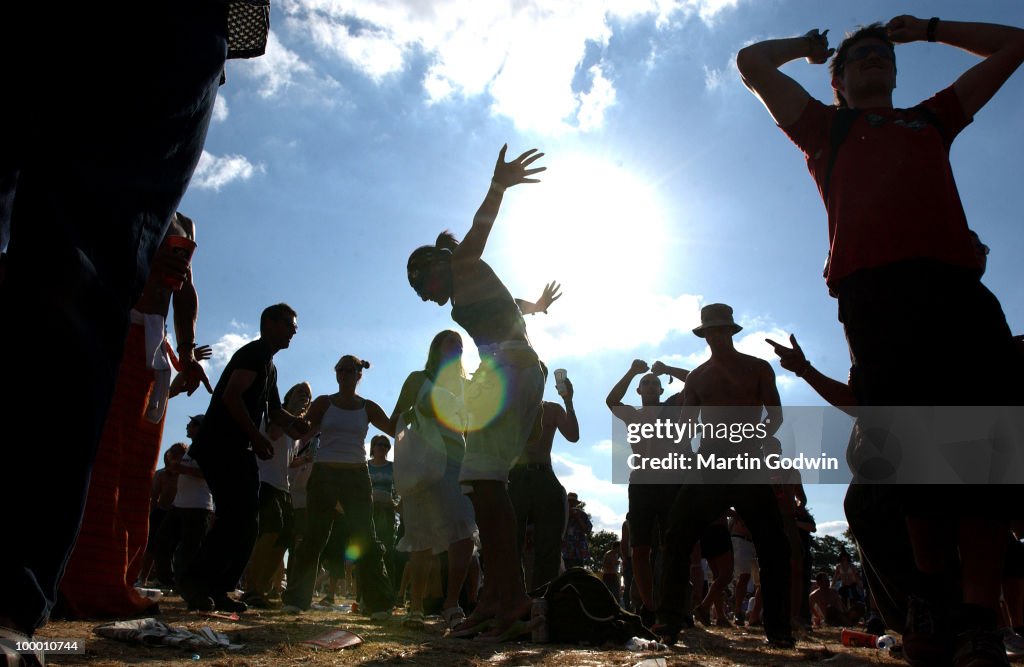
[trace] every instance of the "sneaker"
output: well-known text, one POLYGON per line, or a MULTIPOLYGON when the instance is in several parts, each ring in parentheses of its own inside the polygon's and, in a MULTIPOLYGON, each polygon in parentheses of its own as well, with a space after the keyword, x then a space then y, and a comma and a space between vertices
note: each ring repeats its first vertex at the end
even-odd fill
POLYGON ((323 597, 318 603, 321 606, 326 606, 331 607, 336 604, 336 598, 332 593, 323 597))
POLYGON ((289 604, 283 604, 282 611, 289 614, 302 614, 305 610, 295 605, 289 604))
POLYGON ((388 609, 374 612, 370 613, 370 619, 374 621, 385 621, 390 619, 392 614, 392 609, 388 609))
POLYGON ((951 634, 948 629, 948 614, 941 606, 911 595, 908 599, 908 611, 905 631, 902 637, 905 661, 916 667, 943 667, 952 664, 953 647, 951 634))
POLYGON ((213 599, 215 610, 234 613, 245 613, 248 609, 248 605, 244 602, 232 599, 226 594, 222 594, 213 599))
MULTIPOLYGON (((410 629, 422 630, 425 626, 423 613, 410 611, 405 616, 402 620, 403 627, 410 629)), ((378 619, 374 616, 370 616, 376 620, 387 620, 385 619, 378 619)), ((388 612, 388 617, 390 617, 390 612, 388 612)))
POLYGON ((956 635, 954 655, 952 661, 953 667, 1008 667, 1009 663, 1003 641, 1003 632, 996 630, 970 630, 956 635))
POLYGON ((250 607, 260 609, 267 609, 271 607, 271 604, 268 598, 262 594, 256 593, 248 594, 242 598, 242 602, 250 607))

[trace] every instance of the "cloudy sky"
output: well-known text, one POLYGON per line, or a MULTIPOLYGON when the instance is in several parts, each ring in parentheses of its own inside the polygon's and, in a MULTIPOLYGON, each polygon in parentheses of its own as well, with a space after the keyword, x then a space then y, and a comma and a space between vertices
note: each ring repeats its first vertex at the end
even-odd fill
MULTIPOLYGON (((565 295, 547 314, 527 318, 531 339, 550 368, 565 367, 575 384, 582 437, 574 446, 556 437, 554 457, 561 481, 586 501, 598 526, 618 528, 626 507, 626 488, 611 484, 611 418, 603 398, 635 357, 692 367, 708 357, 702 341, 691 334, 704 303, 729 302, 745 328, 738 338, 741 350, 773 360, 764 338, 797 335, 814 365, 841 379, 849 367, 842 331, 820 275, 827 247, 824 211, 800 154, 741 83, 734 64, 736 51, 752 41, 828 28, 833 39, 855 25, 890 19, 893 3, 879 1, 815 3, 798 0, 432 0, 280 0, 273 5, 269 52, 258 60, 229 62, 204 155, 180 209, 198 223, 194 272, 200 295, 199 341, 216 345, 209 372, 215 382, 232 351, 258 335, 258 313, 271 302, 288 301, 299 313, 299 334, 277 357, 282 395, 295 381, 310 381, 316 394, 335 392, 332 365, 345 352, 370 360, 359 392, 390 411, 406 374, 422 367, 431 336, 453 325, 447 310, 420 301, 407 284, 404 268, 409 252, 447 228, 462 237, 487 189, 497 150, 507 141, 510 155, 535 147, 545 152, 543 183, 510 189, 484 256, 515 294, 533 300, 549 280, 560 280, 565 295)), ((1011 253, 1024 246, 1019 183, 1024 76, 1017 74, 957 139, 951 157, 969 220, 992 249, 986 282, 1001 299, 1014 332, 1024 331, 1022 263, 1011 253)), ((921 43, 898 47, 897 106, 911 106, 952 82, 975 58, 946 46, 921 43)), ((1024 24, 1024 6, 1016 2, 907 1, 898 7, 917 16, 1024 24)), ((825 532, 843 529, 842 486, 809 487, 810 506, 825 532)), ((164 445, 183 439, 187 415, 205 411, 208 395, 171 400, 164 445)), ((799 61, 784 68, 819 99, 831 100, 826 69, 799 61)), ((820 405, 817 395, 775 364, 784 405, 820 405)), ((920 334, 949 337, 952 370, 965 323, 950 312, 948 330, 920 334)))

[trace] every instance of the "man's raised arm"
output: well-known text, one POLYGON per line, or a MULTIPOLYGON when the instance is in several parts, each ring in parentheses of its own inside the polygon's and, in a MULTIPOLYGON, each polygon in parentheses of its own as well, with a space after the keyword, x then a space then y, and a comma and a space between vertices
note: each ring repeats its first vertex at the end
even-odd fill
POLYGON ((750 45, 740 50, 737 56, 737 65, 744 84, 762 101, 779 127, 787 127, 798 120, 810 97, 806 90, 795 80, 778 70, 786 63, 803 57, 813 64, 824 64, 835 49, 828 49, 827 30, 822 34, 816 29, 800 37, 768 40, 750 45))
POLYGON ((934 41, 960 48, 985 59, 967 70, 953 85, 967 118, 971 118, 985 105, 1024 60, 1024 29, 995 24, 947 21, 934 18, 927 20, 907 15, 894 17, 886 27, 893 42, 902 43, 917 41, 934 41))

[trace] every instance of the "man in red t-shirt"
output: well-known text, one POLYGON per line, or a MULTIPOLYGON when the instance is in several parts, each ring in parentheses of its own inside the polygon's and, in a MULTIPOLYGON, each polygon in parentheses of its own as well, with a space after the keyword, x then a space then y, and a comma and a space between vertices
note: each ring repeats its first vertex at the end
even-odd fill
MULTIPOLYGON (((825 281, 839 303, 839 313, 858 375, 854 390, 859 405, 1021 405, 1020 361, 998 300, 978 280, 979 268, 948 159, 951 142, 1024 60, 1024 31, 1012 27, 898 16, 884 26, 875 23, 848 36, 837 49, 829 49, 825 34, 814 30, 801 37, 760 42, 741 49, 736 62, 746 85, 760 98, 780 127, 801 149, 827 209, 830 247, 825 281), (895 44, 926 40, 946 43, 984 58, 931 99, 909 109, 893 108, 892 92, 896 84, 895 44), (804 57, 812 64, 823 64, 835 52, 830 68, 837 106, 827 106, 813 99, 798 83, 778 70, 784 63, 804 57), (958 381, 949 383, 945 364, 936 362, 948 356, 952 341, 932 332, 947 331, 950 314, 969 324, 970 343, 958 347, 958 381)), ((935 644, 960 632, 945 648, 959 660, 1005 660, 995 623, 1004 550, 1005 519, 1020 507, 1010 496, 1011 487, 918 487, 899 494, 921 579, 919 590, 932 589, 948 568, 945 545, 959 548, 965 602, 947 622, 925 623, 935 644), (1003 517, 992 517, 996 508, 1007 508, 1003 517)))

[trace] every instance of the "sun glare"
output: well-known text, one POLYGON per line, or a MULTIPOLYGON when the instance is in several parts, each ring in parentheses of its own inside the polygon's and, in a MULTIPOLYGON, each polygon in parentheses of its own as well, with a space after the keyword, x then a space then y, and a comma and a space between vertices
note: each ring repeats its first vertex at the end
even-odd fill
POLYGON ((600 158, 579 155, 554 161, 541 160, 550 168, 540 175, 542 183, 517 186, 503 227, 502 254, 516 279, 510 282, 537 284, 539 295, 540 281, 556 280, 580 297, 585 290, 591 296, 622 296, 632 291, 657 289, 664 274, 666 225, 656 190, 638 176, 600 158))

